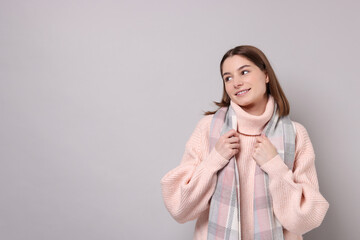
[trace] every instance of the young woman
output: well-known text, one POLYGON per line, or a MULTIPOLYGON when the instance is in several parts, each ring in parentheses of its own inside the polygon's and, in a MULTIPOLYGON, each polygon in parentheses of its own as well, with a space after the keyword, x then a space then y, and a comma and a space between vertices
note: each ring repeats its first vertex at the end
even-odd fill
POLYGON ((291 121, 289 117, 289 104, 272 68, 263 52, 252 46, 238 46, 228 51, 221 60, 220 69, 224 88, 221 102, 215 102, 219 109, 214 112, 206 112, 204 117, 200 120, 187 143, 180 165, 166 174, 161 181, 163 198, 168 211, 180 224, 197 218, 194 239, 238 239, 247 240, 274 239, 297 240, 302 239, 302 235, 321 224, 329 207, 328 203, 320 193, 314 161, 315 157, 312 145, 306 129, 299 123, 291 121))

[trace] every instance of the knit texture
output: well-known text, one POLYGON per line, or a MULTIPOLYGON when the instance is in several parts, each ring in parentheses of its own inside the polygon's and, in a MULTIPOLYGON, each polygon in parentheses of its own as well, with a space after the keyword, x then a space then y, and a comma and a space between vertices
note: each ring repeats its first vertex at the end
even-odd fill
MULTIPOLYGON (((329 204, 320 193, 315 166, 315 157, 312 145, 306 130, 301 124, 294 122, 296 129, 295 161, 293 171, 289 169, 278 155, 260 167, 269 175, 269 186, 273 201, 274 213, 284 228, 284 239, 289 240, 302 239, 301 235, 320 225, 327 211, 329 204)), ((207 233, 209 210, 209 201, 215 189, 217 177, 217 172, 227 164, 228 159, 223 158, 214 148, 209 154, 209 136, 210 126, 213 115, 209 115, 202 118, 198 123, 186 144, 184 153, 180 165, 167 173, 161 180, 163 198, 166 207, 175 220, 181 223, 197 219, 194 235, 194 239, 203 240, 207 238, 207 233)), ((256 163, 252 157, 257 138, 240 135, 240 152, 236 155, 240 179, 241 231, 243 239, 249 240, 253 239, 254 228, 253 223, 253 196, 254 174, 256 163)), ((244 133, 250 134, 260 133, 271 116, 271 109, 273 105, 268 102, 264 114, 260 116, 255 116, 248 114, 240 108, 233 108, 241 120, 238 129, 244 133)))

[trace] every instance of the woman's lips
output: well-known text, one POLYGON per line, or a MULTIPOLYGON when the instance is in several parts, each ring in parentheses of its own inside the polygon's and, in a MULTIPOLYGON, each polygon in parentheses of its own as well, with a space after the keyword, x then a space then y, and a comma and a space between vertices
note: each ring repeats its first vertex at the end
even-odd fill
POLYGON ((249 92, 251 88, 247 89, 245 89, 240 91, 235 95, 237 96, 242 96, 249 92))

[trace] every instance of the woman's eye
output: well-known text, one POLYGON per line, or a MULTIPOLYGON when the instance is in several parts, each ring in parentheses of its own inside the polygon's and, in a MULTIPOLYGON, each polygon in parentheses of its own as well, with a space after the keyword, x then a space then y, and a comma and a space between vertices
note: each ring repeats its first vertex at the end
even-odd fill
POLYGON ((245 75, 249 73, 249 71, 248 70, 244 70, 243 72, 242 70, 242 75, 245 75))
POLYGON ((225 80, 226 82, 232 79, 232 77, 226 77, 225 80))

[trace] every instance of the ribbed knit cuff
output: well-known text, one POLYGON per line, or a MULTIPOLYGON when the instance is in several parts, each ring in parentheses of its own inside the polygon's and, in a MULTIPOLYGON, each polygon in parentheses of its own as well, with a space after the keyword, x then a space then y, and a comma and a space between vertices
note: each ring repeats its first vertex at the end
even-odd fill
POLYGON ((215 148, 213 148, 213 149, 210 153, 207 159, 204 161, 203 162, 206 168, 207 168, 213 171, 217 171, 223 168, 229 161, 217 152, 215 148))
POLYGON ((282 159, 278 153, 275 157, 264 164, 260 166, 262 170, 264 170, 269 176, 274 175, 279 175, 281 176, 285 174, 289 171, 289 169, 282 159))

